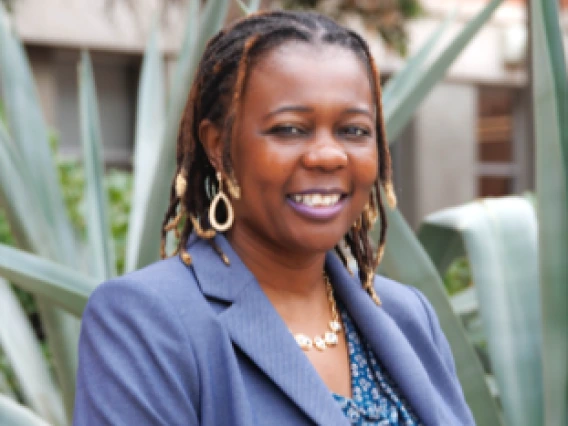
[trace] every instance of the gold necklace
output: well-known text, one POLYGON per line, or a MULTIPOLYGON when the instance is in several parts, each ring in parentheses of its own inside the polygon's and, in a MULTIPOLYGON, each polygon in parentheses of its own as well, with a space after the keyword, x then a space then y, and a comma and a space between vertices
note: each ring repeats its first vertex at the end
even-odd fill
POLYGON ((329 347, 333 347, 337 345, 339 340, 338 333, 342 327, 340 322, 332 286, 327 276, 324 272, 324 280, 326 288, 328 300, 331 312, 332 319, 329 323, 329 331, 327 331, 322 335, 316 335, 313 339, 305 334, 299 333, 294 334, 294 338, 302 350, 308 351, 312 348, 316 348, 317 350, 322 351, 329 347))

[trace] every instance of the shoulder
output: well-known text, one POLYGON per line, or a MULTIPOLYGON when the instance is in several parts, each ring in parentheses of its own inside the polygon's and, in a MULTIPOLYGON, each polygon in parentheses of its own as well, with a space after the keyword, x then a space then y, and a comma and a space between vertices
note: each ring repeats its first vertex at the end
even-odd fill
POLYGON ((418 324, 425 325, 431 328, 431 316, 435 314, 430 304, 423 294, 414 287, 400 283, 380 275, 376 275, 374 284, 376 291, 382 301, 382 308, 400 325, 405 325, 418 324))
POLYGON ((139 270, 109 280, 99 285, 90 296, 86 311, 95 306, 102 303, 112 305, 116 303, 124 310, 131 309, 135 310, 150 307, 157 308, 161 305, 179 304, 182 300, 193 304, 203 300, 202 296, 192 271, 177 256, 159 261, 139 270))
POLYGON ((191 273, 182 263, 172 258, 127 275, 110 280, 98 286, 91 296, 84 312, 79 343, 79 360, 75 409, 75 424, 181 424, 179 418, 194 419, 189 422, 196 425, 200 380, 199 359, 196 353, 198 347, 188 327, 187 314, 183 310, 183 301, 174 300, 177 297, 189 302, 199 300, 199 292, 191 278, 191 273), (108 404, 124 407, 120 410, 107 410, 108 404))
POLYGON ((99 285, 91 295, 83 314, 83 328, 95 328, 101 325, 123 329, 130 327, 144 332, 144 339, 163 339, 166 334, 170 337, 176 335, 192 348, 192 352, 196 355, 223 336, 225 332, 219 320, 215 301, 208 298, 202 291, 201 284, 196 277, 193 267, 185 265, 177 255, 170 258, 156 262, 141 269, 109 280, 99 285), (150 329, 157 331, 153 334, 145 331, 150 329))
POLYGON ((422 350, 426 347, 434 347, 436 351, 443 360, 450 373, 455 373, 455 368, 450 348, 441 328, 435 311, 431 304, 421 291, 412 286, 402 284, 382 276, 376 275, 375 280, 375 289, 383 301, 382 307, 394 322, 416 350, 422 350))
POLYGON ((179 258, 173 257, 155 263, 136 271, 109 280, 99 285, 91 295, 83 314, 82 334, 86 336, 93 333, 102 334, 101 340, 111 335, 104 331, 114 329, 113 333, 130 333, 141 337, 136 343, 151 346, 157 342, 164 343, 166 338, 182 341, 191 348, 191 352, 198 351, 201 346, 195 337, 202 335, 195 331, 206 327, 211 328, 211 335, 217 335, 216 317, 209 304, 203 295, 191 268, 186 266, 179 258))
POLYGON ((437 389, 440 396, 440 405, 437 413, 446 419, 439 424, 454 424, 473 425, 474 421, 470 411, 465 401, 462 389, 457 377, 453 356, 450 346, 442 330, 436 313, 430 302, 417 288, 399 283, 381 276, 375 276, 375 289, 382 299, 382 307, 405 337, 428 375, 433 386, 437 389))
MULTIPOLYGON (((177 332, 180 336, 184 333, 184 309, 193 305, 203 306, 192 311, 201 311, 206 304, 190 268, 186 267, 176 256, 155 263, 136 271, 111 279, 100 284, 90 296, 83 315, 83 331, 103 327, 115 328, 124 330, 131 329, 134 334, 136 329, 147 331, 153 329, 158 332, 162 328, 167 328, 170 334, 177 332)), ((145 333, 145 337, 152 337, 151 333, 145 333)))
POLYGON ((191 268, 186 266, 177 256, 174 256, 151 264, 143 268, 109 280, 97 287, 96 291, 110 291, 111 288, 122 288, 126 289, 133 286, 143 291, 155 292, 165 287, 169 290, 182 285, 182 283, 195 280, 191 271, 191 268))

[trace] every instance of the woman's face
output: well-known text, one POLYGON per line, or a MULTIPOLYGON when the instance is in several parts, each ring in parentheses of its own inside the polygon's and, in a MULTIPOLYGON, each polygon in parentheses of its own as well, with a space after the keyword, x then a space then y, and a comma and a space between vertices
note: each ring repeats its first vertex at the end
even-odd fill
POLYGON ((240 200, 234 201, 235 221, 229 235, 230 240, 237 242, 242 238, 260 243, 264 247, 297 255, 326 251, 334 247, 345 234, 359 215, 367 201, 378 170, 378 156, 376 142, 375 107, 368 73, 364 65, 352 51, 338 46, 312 46, 299 42, 290 42, 272 50, 257 61, 250 71, 235 127, 231 150, 232 161, 236 179, 242 191, 240 200))

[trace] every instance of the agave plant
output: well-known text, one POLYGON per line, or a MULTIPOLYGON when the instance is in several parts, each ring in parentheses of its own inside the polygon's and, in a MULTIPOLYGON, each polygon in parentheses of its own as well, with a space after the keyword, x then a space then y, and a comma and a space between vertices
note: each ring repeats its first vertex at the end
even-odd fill
POLYGON ((536 151, 537 213, 539 225, 540 292, 542 299, 543 342, 542 346, 544 389, 544 424, 553 426, 568 425, 568 365, 567 361, 568 343, 568 264, 566 260, 568 251, 568 80, 559 20, 558 4, 554 2, 531 2, 534 30, 532 35, 533 69, 533 94, 535 113, 536 151))
POLYGON ((530 199, 519 197, 505 197, 498 199, 486 199, 434 213, 426 217, 419 231, 420 240, 440 272, 445 271, 450 261, 466 253, 470 265, 475 291, 466 290, 457 296, 461 303, 461 314, 468 315, 479 310, 487 343, 492 372, 495 377, 506 424, 518 426, 541 424, 543 417, 541 343, 542 332, 540 296, 538 281, 537 221, 534 207, 530 199))
MULTIPOLYGON (((24 402, 41 418, 53 425, 67 425, 71 419, 74 394, 79 318, 90 293, 100 281, 114 275, 114 261, 109 235, 106 202, 102 185, 101 140, 91 63, 86 52, 82 57, 79 80, 80 108, 86 182, 88 221, 87 246, 83 247, 75 236, 65 211, 47 139, 47 134, 29 66, 21 44, 12 31, 4 7, 0 4, 0 73, 8 128, 0 121, 0 204, 7 213, 11 228, 19 247, 38 256, 8 250, 0 255, 4 264, 20 265, 3 271, 0 287, 5 295, 9 293, 6 279, 18 284, 35 295, 54 361, 59 389, 54 383, 32 331, 15 298, 7 296, 2 298, 1 323, 11 325, 0 329, 0 343, 18 379, 24 402)), ((200 11, 199 1, 191 1, 188 12, 187 26, 167 107, 163 90, 158 86, 164 81, 156 31, 148 46, 138 98, 147 100, 138 107, 136 155, 137 174, 129 239, 131 249, 128 254, 127 269, 134 269, 155 260, 158 253, 157 247, 144 241, 157 240, 161 213, 148 205, 165 205, 170 174, 173 167, 176 130, 191 81, 191 76, 205 43, 220 27, 225 19, 229 4, 228 0, 212 0, 200 11)), ((0 403, 0 424, 12 424, 19 415, 24 415, 23 424, 30 424, 31 414, 20 408, 14 411, 12 403, 0 403)))
POLYGON ((562 426, 568 424, 568 369, 566 358, 568 351, 568 265, 566 258, 568 250, 568 85, 556 2, 531 2, 532 22, 532 61, 534 116, 536 132, 536 150, 537 188, 536 199, 515 197, 483 200, 432 214, 426 218, 419 232, 420 239, 439 271, 443 271, 452 260, 465 253, 471 265, 475 291, 468 290, 458 296, 463 314, 479 310, 506 422, 510 425, 533 425, 562 426))
MULTIPOLYGON (((0 65, 9 129, 0 124, 0 205, 6 209, 19 246, 35 254, 0 245, 0 272, 7 280, 35 294, 45 307, 41 312, 44 317, 64 321, 60 310, 79 317, 89 295, 98 282, 114 275, 114 260, 109 238, 107 209, 101 179, 103 169, 95 87, 91 65, 87 52, 82 55, 79 71, 80 108, 89 218, 86 248, 77 242, 66 217, 54 176, 51 158, 39 145, 45 144, 45 131, 28 65, 19 42, 10 30, 4 11, 0 8, 0 65)), ((158 259, 160 224, 163 212, 155 206, 166 205, 169 184, 174 168, 174 148, 177 126, 187 95, 193 72, 206 40, 221 26, 226 14, 229 0, 209 0, 201 11, 198 0, 189 3, 187 27, 172 85, 166 102, 161 58, 155 31, 149 42, 143 64, 139 93, 134 162, 134 190, 125 270, 133 270, 158 259)), ((433 304, 454 352, 458 374, 468 402, 479 425, 501 425, 501 417, 485 379, 482 367, 445 292, 438 270, 398 210, 391 210, 388 242, 382 269, 387 275, 421 289, 433 304)), ((384 90, 384 110, 389 139, 394 140, 411 118, 417 107, 436 83, 442 79, 450 65, 503 0, 493 0, 441 51, 435 49, 447 25, 437 30, 400 73, 391 79, 384 90)), ((47 373, 40 357, 20 363, 19 351, 37 352, 34 340, 26 349, 14 349, 11 359, 20 382, 28 380, 33 384, 24 396, 26 404, 40 417, 52 424, 65 424, 70 418, 73 396, 76 337, 76 323, 61 332, 61 323, 54 324, 47 330, 55 358, 59 364, 57 371, 62 398, 47 373), (24 376, 30 362, 43 371, 44 382, 24 376), (44 408, 47 394, 57 396, 44 408)), ((0 420, 23 413, 29 420, 31 413, 2 398, 0 402, 0 420)), ((18 346, 0 332, 0 344, 4 349, 18 346)), ((14 319, 2 309, 0 320, 3 324, 14 319)), ((248 12, 254 9, 256 2, 242 7, 248 12)))

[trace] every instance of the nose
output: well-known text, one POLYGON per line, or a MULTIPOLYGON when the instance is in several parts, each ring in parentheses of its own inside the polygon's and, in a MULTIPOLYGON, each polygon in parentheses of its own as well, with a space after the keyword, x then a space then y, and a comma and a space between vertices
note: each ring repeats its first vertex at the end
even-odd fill
POLYGON ((334 135, 329 132, 318 132, 310 143, 307 144, 307 148, 304 154, 303 159, 304 166, 308 168, 319 169, 325 171, 333 171, 345 167, 348 161, 348 157, 342 144, 335 139, 334 135))

